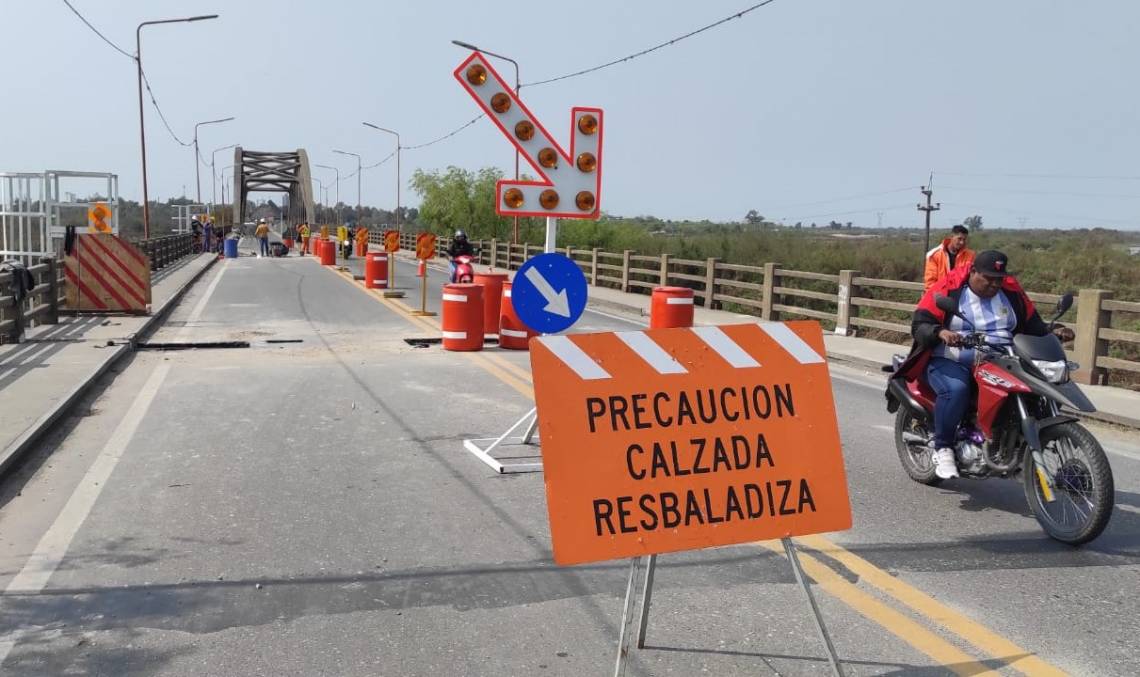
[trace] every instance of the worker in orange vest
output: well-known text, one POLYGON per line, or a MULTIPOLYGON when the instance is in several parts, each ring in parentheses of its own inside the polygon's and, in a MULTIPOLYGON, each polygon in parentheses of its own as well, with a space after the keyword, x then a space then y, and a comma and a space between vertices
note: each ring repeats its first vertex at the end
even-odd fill
POLYGON ((968 268, 973 261, 975 255, 973 251, 967 248, 969 230, 963 225, 955 225, 951 230, 950 237, 943 240, 941 244, 927 252, 925 259, 924 282, 924 287, 927 291, 937 282, 944 277, 952 270, 964 267, 968 268))
POLYGON ((363 257, 367 254, 369 235, 369 229, 363 226, 357 228, 355 235, 355 239, 357 247, 357 256, 363 257))
POLYGON ((303 256, 308 255, 311 231, 307 223, 302 223, 298 229, 298 235, 301 240, 302 245, 301 254, 303 256))

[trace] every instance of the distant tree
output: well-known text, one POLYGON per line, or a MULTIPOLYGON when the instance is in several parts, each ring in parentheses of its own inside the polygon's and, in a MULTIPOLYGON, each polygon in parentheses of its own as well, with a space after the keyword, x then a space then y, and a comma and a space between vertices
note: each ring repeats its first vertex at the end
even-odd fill
POLYGON ((811 223, 811 228, 813 229, 817 228, 817 224, 814 222, 811 223))
POLYGON ((802 228, 802 222, 798 221, 795 224, 795 228, 802 228))
POLYGON ((833 220, 831 220, 828 225, 830 229, 838 229, 842 228, 842 224, 840 222, 833 220))
POLYGON ((761 225, 764 221, 764 217, 759 214, 757 210, 751 208, 744 217, 745 222, 750 225, 761 225))
POLYGON ((853 226, 853 222, 849 222, 846 222, 845 226, 847 229, 851 229, 853 226))
POLYGON ((963 219, 963 225, 970 229, 972 233, 982 230, 983 226, 983 218, 979 215, 973 215, 963 219))

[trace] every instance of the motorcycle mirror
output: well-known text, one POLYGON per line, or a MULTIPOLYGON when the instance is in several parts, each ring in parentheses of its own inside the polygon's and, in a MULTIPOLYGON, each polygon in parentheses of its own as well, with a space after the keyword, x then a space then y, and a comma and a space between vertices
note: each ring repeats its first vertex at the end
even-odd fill
POLYGON ((934 298, 935 304, 937 308, 945 313, 954 315, 957 314, 958 308, 958 304, 951 298, 937 293, 934 298))
POLYGON ((1067 292, 1059 299, 1056 309, 1056 317, 1058 318, 1065 314, 1073 305, 1074 296, 1071 292, 1067 292))

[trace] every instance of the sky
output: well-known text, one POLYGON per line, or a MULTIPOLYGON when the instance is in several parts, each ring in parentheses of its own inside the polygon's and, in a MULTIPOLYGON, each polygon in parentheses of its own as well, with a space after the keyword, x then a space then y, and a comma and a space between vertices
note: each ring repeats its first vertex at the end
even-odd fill
MULTIPOLYGON (((355 170, 355 159, 331 153, 334 148, 359 153, 367 166, 394 151, 394 138, 362 126, 363 120, 398 131, 404 147, 431 141, 477 116, 480 111, 450 73, 470 53, 450 43, 458 38, 520 62, 523 101, 564 144, 572 105, 597 106, 605 110, 602 210, 615 215, 738 222, 750 208, 772 220, 893 226, 920 226, 919 187, 934 175, 935 227, 947 227, 975 213, 993 227, 1104 227, 1140 229, 1140 87, 1136 86, 1140 51, 1140 3, 1129 0, 1074 2, 1047 0, 778 0, 691 38, 592 74, 528 88, 527 84, 619 59, 746 9, 759 0, 578 2, 331 0, 70 0, 112 42, 133 54, 135 26, 145 20, 218 13, 218 20, 143 28, 143 64, 159 104, 177 136, 189 141, 196 122, 234 116, 234 122, 199 127, 201 153, 236 143, 249 150, 308 150, 310 162, 338 166, 343 177, 355 170)), ((117 173, 122 197, 142 197, 135 62, 101 41, 59 0, 0 0, 0 59, 7 102, 0 123, 0 172, 64 169, 117 173)), ((402 153, 402 205, 420 202, 406 184, 414 169, 497 167, 512 175, 514 150, 485 118, 441 143, 402 153)), ((194 152, 171 139, 148 100, 145 107, 150 198, 195 195, 194 152)), ((364 204, 394 207, 397 169, 391 161, 362 173, 364 204)), ((340 201, 357 202, 354 179, 339 184, 340 201)), ((202 168, 202 198, 211 200, 210 168, 202 168)), ((216 153, 218 171, 233 162, 232 150, 216 153)), ((313 168, 314 176, 334 184, 333 171, 313 168)), ((512 65, 497 61, 505 78, 513 79, 512 65)))

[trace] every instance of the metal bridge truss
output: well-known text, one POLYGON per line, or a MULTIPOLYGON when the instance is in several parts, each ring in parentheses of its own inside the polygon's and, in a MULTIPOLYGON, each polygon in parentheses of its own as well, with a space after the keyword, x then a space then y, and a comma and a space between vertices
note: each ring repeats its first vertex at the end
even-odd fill
POLYGON ((295 226, 303 222, 313 223, 315 218, 310 168, 306 151, 302 148, 292 152, 273 152, 244 150, 241 146, 235 148, 234 173, 234 214, 239 225, 246 221, 246 209, 249 192, 282 192, 288 195, 284 227, 295 226))

